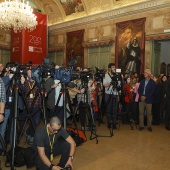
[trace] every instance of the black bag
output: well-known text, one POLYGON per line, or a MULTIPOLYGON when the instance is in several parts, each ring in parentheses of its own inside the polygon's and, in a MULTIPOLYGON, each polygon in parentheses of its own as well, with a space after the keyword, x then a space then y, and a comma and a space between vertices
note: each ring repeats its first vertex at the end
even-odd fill
MULTIPOLYGON (((15 148, 14 161, 14 166, 17 167, 21 167, 25 165, 24 152, 25 148, 23 148, 18 146, 15 148)), ((12 161, 12 147, 7 153, 9 156, 10 160, 7 158, 6 161, 5 165, 6 167, 10 167, 10 164, 9 166, 7 165, 11 162, 10 161, 12 161)))
POLYGON ((31 167, 35 166, 36 157, 37 155, 37 151, 35 150, 31 147, 28 147, 24 149, 24 154, 25 166, 26 164, 27 168, 31 168, 31 167))

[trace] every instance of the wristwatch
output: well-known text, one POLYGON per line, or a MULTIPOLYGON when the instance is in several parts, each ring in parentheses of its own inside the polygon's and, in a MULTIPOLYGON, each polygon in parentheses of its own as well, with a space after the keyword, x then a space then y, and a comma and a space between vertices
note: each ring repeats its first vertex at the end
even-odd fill
POLYGON ((72 161, 73 160, 73 156, 68 156, 71 157, 72 161))

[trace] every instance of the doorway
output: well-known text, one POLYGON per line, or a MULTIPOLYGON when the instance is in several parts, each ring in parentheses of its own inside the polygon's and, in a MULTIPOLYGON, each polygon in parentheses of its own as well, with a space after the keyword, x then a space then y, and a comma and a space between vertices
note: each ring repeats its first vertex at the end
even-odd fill
POLYGON ((158 75, 162 72, 161 69, 161 64, 163 63, 164 67, 165 65, 165 69, 164 73, 167 75, 170 75, 170 72, 168 70, 168 65, 170 65, 170 40, 168 39, 166 40, 152 40, 151 47, 152 48, 151 51, 151 70, 154 75, 158 75))

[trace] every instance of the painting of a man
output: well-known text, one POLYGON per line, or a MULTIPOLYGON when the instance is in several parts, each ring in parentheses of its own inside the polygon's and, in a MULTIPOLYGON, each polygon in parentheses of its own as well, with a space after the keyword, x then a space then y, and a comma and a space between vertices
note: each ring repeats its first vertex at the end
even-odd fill
POLYGON ((135 37, 134 36, 133 40, 128 42, 127 44, 125 54, 126 52, 126 58, 127 56, 125 64, 127 74, 128 73, 133 73, 135 72, 139 73, 140 71, 140 56, 141 50, 138 44, 137 38, 135 37))
POLYGON ((122 69, 123 72, 126 72, 132 74, 135 72, 136 72, 139 74, 141 70, 141 55, 142 37, 143 33, 142 26, 136 27, 132 24, 128 24, 130 25, 123 29, 121 29, 117 28, 117 50, 118 67, 122 69))

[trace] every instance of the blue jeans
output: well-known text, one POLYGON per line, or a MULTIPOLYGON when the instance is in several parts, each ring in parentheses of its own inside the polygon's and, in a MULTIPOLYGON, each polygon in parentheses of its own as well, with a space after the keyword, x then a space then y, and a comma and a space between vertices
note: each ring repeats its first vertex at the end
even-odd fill
MULTIPOLYGON (((4 120, 1 124, 0 122, 0 133, 2 137, 3 141, 5 136, 6 130, 6 129, 8 121, 10 114, 10 109, 5 109, 5 115, 4 120)), ((2 155, 3 149, 1 143, 0 144, 0 155, 2 155)), ((11 134, 10 132, 10 140, 11 138, 12 132, 11 134)))
POLYGON ((27 130, 26 131, 27 135, 31 135, 29 136, 33 137, 35 132, 34 128, 35 128, 35 130, 38 125, 40 121, 41 117, 41 112, 40 108, 37 107, 33 108, 32 113, 27 113, 26 109, 25 111, 24 109, 23 112, 20 112, 20 116, 22 116, 22 120, 20 120, 20 134, 22 130, 24 126, 24 125, 26 122, 26 120, 28 120, 29 126, 27 130), (29 116, 31 117, 32 121, 32 123, 31 122, 29 116), (32 124, 33 123, 33 126, 32 124))

